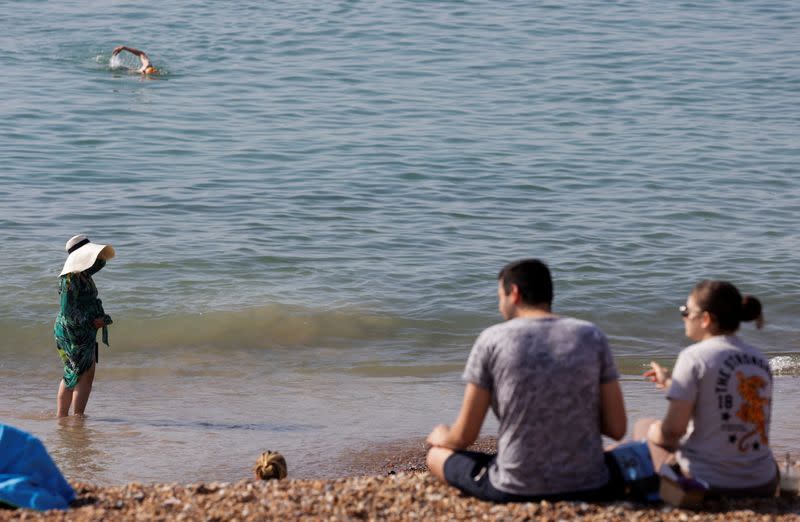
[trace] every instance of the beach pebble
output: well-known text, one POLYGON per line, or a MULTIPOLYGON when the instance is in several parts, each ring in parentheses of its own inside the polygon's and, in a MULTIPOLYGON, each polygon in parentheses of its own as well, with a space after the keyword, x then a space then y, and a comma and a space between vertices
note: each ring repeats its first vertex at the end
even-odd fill
POLYGON ((162 505, 165 507, 173 507, 181 504, 181 501, 174 497, 170 497, 164 501, 162 505))
POLYGON ((0 510, 0 520, 94 521, 107 520, 174 520, 197 521, 317 520, 444 521, 501 520, 527 520, 607 522, 672 522, 699 521, 728 522, 797 522, 800 511, 800 499, 777 498, 773 499, 708 501, 696 512, 660 506, 625 503, 598 504, 582 502, 535 502, 498 505, 466 497, 428 474, 403 472, 389 478, 384 475, 325 480, 244 481, 218 488, 216 484, 172 485, 136 485, 100 487, 82 483, 73 485, 79 497, 75 507, 65 512, 45 512, 0 510), (215 495, 205 494, 213 489, 215 495))

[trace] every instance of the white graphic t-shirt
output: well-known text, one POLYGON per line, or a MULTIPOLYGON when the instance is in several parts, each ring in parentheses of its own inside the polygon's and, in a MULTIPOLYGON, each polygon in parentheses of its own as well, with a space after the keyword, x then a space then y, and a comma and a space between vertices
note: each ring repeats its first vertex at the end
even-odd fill
POLYGON ((761 351, 735 336, 716 336, 685 348, 680 354, 672 374, 672 383, 667 395, 668 399, 694 401, 695 407, 692 422, 677 455, 680 465, 693 476, 704 480, 715 488, 748 488, 766 484, 775 477, 776 467, 769 445, 769 432, 772 396, 772 376, 768 361, 761 351))

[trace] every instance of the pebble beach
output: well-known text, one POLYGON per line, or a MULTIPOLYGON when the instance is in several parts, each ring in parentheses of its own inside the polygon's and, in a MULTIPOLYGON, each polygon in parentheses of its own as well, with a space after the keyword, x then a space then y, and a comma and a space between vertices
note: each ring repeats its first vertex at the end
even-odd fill
POLYGON ((326 480, 289 480, 262 482, 249 481, 184 485, 154 485, 130 484, 119 487, 97 487, 83 483, 74 484, 78 497, 75 507, 65 512, 0 511, 0 520, 63 520, 67 521, 124 520, 158 521, 162 520, 249 521, 277 519, 340 520, 535 520, 548 521, 571 520, 602 521, 686 521, 703 520, 726 521, 794 521, 800 519, 800 501, 781 498, 767 501, 739 501, 708 503, 699 511, 684 510, 659 505, 651 507, 628 503, 598 504, 567 502, 550 503, 546 502, 498 505, 460 496, 452 489, 439 483, 428 473, 403 473, 387 476, 368 476, 326 480))
MULTIPOLYGON (((726 500, 706 501, 699 510, 680 509, 660 504, 645 505, 628 502, 601 504, 578 502, 538 502, 498 505, 462 496, 454 489, 439 482, 426 471, 421 445, 396 443, 353 459, 353 476, 326 480, 291 479, 264 481, 248 479, 235 482, 213 482, 184 485, 131 483, 119 486, 97 486, 86 483, 72 483, 78 497, 69 511, 36 512, 25 510, 0 510, 0 520, 49 520, 56 521, 143 520, 217 521, 296 520, 522 520, 557 521, 563 520, 664 522, 671 521, 800 521, 800 497, 778 497, 766 500, 726 500)), ((491 450, 495 440, 488 438, 478 442, 472 449, 491 450)))

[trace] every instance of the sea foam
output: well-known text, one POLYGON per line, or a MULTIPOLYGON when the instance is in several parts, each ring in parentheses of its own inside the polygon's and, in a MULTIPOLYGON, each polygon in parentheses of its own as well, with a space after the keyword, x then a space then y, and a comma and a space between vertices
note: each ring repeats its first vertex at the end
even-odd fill
POLYGON ((789 355, 777 356, 770 359, 770 366, 774 374, 781 375, 800 375, 800 357, 789 355))

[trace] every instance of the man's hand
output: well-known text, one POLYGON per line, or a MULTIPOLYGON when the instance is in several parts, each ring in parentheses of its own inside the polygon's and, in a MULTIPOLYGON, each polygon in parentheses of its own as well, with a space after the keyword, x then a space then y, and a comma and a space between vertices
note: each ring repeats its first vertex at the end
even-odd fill
POLYGON ((643 376, 647 378, 652 382, 654 382, 658 389, 663 389, 668 388, 671 381, 671 374, 669 369, 662 366, 655 362, 650 362, 651 369, 643 373, 643 376))
POLYGON ((96 329, 99 329, 106 325, 105 320, 105 319, 101 317, 102 318, 96 318, 93 323, 96 329))
POLYGON ((435 447, 449 447, 448 443, 448 439, 450 430, 449 426, 444 424, 440 424, 435 426, 431 433, 427 436, 426 443, 429 445, 435 447))
POLYGON ((124 45, 120 45, 120 46, 115 47, 113 51, 112 52, 112 56, 114 56, 118 55, 121 51, 125 49, 125 47, 124 45))

